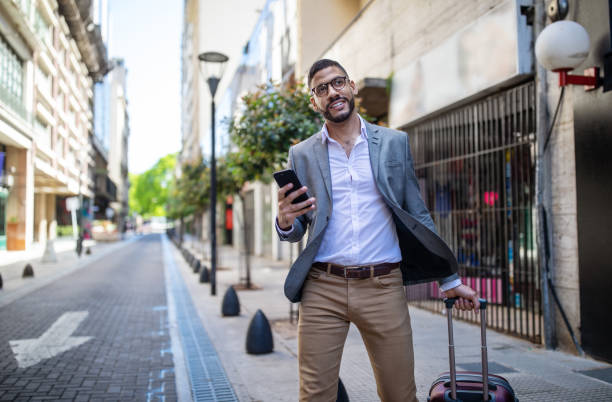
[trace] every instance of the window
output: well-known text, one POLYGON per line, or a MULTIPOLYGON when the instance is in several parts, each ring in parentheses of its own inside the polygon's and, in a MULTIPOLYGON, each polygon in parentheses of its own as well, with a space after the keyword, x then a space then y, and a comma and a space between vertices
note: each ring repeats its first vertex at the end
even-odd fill
POLYGON ((76 114, 74 110, 70 105, 68 108, 68 122, 72 127, 76 129, 77 128, 76 121, 77 123, 76 114))
POLYGON ((7 102, 11 106, 22 103, 23 91, 23 63, 4 38, 0 34, 0 89, 3 101, 7 102))
POLYGON ((70 147, 69 146, 68 153, 66 156, 66 159, 69 165, 74 166, 76 166, 76 152, 74 148, 70 147))
POLYGON ((38 145, 43 145, 47 148, 50 148, 51 140, 51 127, 37 116, 36 116, 34 120, 34 126, 36 133, 36 139, 38 145))
POLYGON ((60 158, 64 158, 64 144, 65 142, 63 137, 59 136, 58 135, 58 139, 56 143, 55 151, 60 158))
POLYGON ((32 7, 32 0, 19 0, 15 1, 17 2, 21 10, 26 17, 26 18, 29 22, 30 12, 30 11, 32 7))
POLYGON ((43 90, 44 93, 50 97, 52 92, 52 75, 48 74, 42 69, 38 65, 36 68, 36 81, 39 88, 43 90))
POLYGON ((57 109, 58 111, 65 112, 65 97, 64 93, 60 91, 57 97, 56 96, 57 109))
POLYGON ((52 27, 41 14, 37 8, 34 14, 34 30, 38 38, 49 46, 52 46, 52 27))

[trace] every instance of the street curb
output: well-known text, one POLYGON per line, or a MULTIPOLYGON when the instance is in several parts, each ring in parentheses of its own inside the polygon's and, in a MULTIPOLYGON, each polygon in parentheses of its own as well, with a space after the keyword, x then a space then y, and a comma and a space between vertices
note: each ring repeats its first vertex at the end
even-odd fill
MULTIPOLYGON (((194 301, 172 256, 171 246, 166 238, 161 238, 164 257, 165 270, 169 275, 167 282, 173 302, 173 310, 178 326, 179 339, 183 350, 183 360, 189 380, 191 391, 191 395, 194 401, 208 401, 212 400, 227 401, 239 401, 238 397, 222 363, 215 347, 200 319, 194 301)), ((186 382, 184 378, 180 382, 186 382)))
POLYGON ((178 402, 188 402, 193 401, 191 393, 191 386, 187 369, 185 358, 183 351, 184 346, 182 342, 178 323, 176 302, 171 285, 170 259, 174 259, 172 252, 168 250, 172 246, 168 246, 164 234, 161 235, 162 251, 162 255, 164 270, 164 276, 166 299, 167 297, 169 329, 173 359, 175 370, 175 379, 178 402))

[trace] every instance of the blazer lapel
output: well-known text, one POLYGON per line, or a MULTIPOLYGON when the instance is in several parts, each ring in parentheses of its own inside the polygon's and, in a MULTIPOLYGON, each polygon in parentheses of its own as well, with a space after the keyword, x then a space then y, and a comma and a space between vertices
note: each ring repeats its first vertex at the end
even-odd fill
POLYGON ((382 142, 380 131, 376 126, 366 122, 366 128, 368 136, 368 142, 371 165, 374 178, 376 182, 378 182, 379 170, 379 160, 381 145, 381 140, 382 142))
POLYGON ((328 195, 330 201, 332 200, 331 193, 331 177, 327 144, 325 142, 321 141, 319 136, 313 143, 313 151, 318 163, 328 195))

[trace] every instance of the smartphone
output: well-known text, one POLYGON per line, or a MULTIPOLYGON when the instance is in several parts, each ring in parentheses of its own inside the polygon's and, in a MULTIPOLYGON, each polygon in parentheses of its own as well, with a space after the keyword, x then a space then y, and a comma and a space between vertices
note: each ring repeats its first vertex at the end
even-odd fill
MULTIPOLYGON (((302 186, 295 172, 291 169, 289 169, 276 172, 274 172, 273 175, 279 187, 282 187, 289 183, 293 183, 293 187, 286 192, 285 196, 289 195, 292 192, 301 188, 302 186)), ((303 193, 292 201, 292 204, 300 203, 309 199, 308 193, 303 193)))

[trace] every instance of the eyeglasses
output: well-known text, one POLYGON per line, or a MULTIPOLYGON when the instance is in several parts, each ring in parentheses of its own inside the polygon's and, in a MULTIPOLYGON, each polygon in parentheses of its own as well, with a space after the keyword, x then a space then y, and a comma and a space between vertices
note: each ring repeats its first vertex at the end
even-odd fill
POLYGON ((338 76, 329 81, 325 83, 320 84, 311 90, 312 93, 319 97, 325 97, 328 93, 328 86, 330 85, 337 91, 342 90, 346 85, 348 77, 344 76, 338 76))

